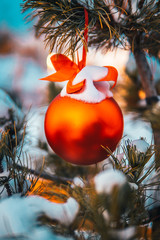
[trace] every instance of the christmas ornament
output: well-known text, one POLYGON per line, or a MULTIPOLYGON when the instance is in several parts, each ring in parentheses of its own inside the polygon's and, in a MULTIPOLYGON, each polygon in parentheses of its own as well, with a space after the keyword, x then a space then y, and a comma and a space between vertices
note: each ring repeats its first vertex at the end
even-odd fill
MULTIPOLYGON (((66 86, 62 90, 60 94, 51 102, 46 113, 45 120, 45 133, 49 144, 56 154, 57 154, 65 160, 71 163, 81 165, 88 165, 102 161, 110 155, 103 147, 107 148, 112 152, 114 151, 122 136, 123 130, 123 118, 122 113, 118 105, 114 99, 110 87, 109 80, 113 88, 116 84, 118 74, 116 68, 109 66, 102 67, 96 66, 86 66, 86 47, 83 46, 82 60, 80 62, 78 56, 78 65, 62 54, 56 54, 51 57, 51 61, 56 71, 57 72, 45 78, 41 79, 58 82, 69 80, 66 86)), ((88 17, 86 9, 85 12, 85 25, 88 26, 88 17)), ((84 33, 85 40, 87 43, 88 34, 86 27, 84 33)))

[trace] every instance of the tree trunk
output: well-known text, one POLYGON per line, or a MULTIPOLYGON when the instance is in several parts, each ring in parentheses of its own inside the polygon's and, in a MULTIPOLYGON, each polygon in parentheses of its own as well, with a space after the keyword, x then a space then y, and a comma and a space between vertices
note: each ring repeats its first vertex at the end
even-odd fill
MULTIPOLYGON (((144 51, 138 48, 136 48, 134 52, 134 55, 136 63, 140 77, 142 85, 143 88, 146 94, 146 99, 147 105, 151 105, 159 101, 158 98, 155 86, 154 85, 153 77, 151 71, 150 67, 147 61, 146 56, 144 51)), ((160 130, 156 129, 154 129, 154 123, 151 122, 151 125, 153 130, 154 142, 156 154, 155 153, 155 158, 156 170, 159 166, 160 168, 160 158, 158 148, 159 150, 160 144, 160 130)))
MULTIPOLYGON (((153 129, 154 142, 155 148, 155 160, 156 168, 157 170, 160 166, 160 130, 158 129, 151 128, 153 129)), ((152 123, 151 124, 152 126, 152 123)))
POLYGON ((139 49, 135 49, 134 54, 134 55, 136 62, 138 70, 141 80, 142 86, 146 94, 147 99, 148 98, 153 98, 154 96, 156 100, 156 97, 158 102, 157 93, 154 85, 153 78, 150 67, 147 61, 146 57, 145 52, 139 49))

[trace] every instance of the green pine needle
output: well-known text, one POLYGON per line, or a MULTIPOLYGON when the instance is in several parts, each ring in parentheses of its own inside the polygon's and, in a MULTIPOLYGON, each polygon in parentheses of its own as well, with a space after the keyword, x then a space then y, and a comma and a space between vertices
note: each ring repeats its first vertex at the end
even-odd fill
POLYGON ((94 0, 94 4, 90 5, 90 1, 86 0, 81 3, 81 1, 73 0, 72 1, 64 0, 55 1, 51 0, 25 0, 22 6, 23 12, 30 10, 32 11, 27 15, 27 19, 30 20, 36 19, 35 30, 37 36, 44 35, 44 38, 47 45, 50 45, 50 50, 54 50, 58 52, 63 52, 66 54, 70 54, 74 57, 74 52, 83 45, 85 21, 84 10, 84 4, 89 14, 89 40, 88 45, 97 47, 95 48, 111 49, 120 45, 124 48, 134 50, 137 46, 143 49, 148 49, 149 53, 158 57, 158 50, 160 46, 159 36, 160 37, 160 11, 159 1, 154 0, 148 1, 138 1, 136 10, 133 7, 134 0, 110 1, 94 0))

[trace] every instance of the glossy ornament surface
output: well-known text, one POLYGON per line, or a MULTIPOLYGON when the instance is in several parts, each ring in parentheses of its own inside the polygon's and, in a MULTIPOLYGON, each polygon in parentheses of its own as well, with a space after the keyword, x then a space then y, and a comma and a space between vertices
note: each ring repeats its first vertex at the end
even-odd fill
POLYGON ((51 103, 46 113, 45 122, 45 133, 49 144, 55 153, 59 155, 63 159, 71 163, 81 165, 87 165, 96 163, 101 161, 108 157, 109 155, 105 149, 102 146, 109 148, 113 153, 122 136, 123 132, 123 118, 121 110, 115 100, 111 97, 105 99, 98 103, 88 103, 83 101, 77 100, 67 96, 61 97, 59 94, 51 103))

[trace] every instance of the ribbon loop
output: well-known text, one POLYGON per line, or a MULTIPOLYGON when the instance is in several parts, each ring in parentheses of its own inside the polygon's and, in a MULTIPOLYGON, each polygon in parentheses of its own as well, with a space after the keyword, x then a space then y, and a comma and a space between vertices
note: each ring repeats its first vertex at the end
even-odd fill
POLYGON ((111 89, 114 88, 117 82, 118 74, 118 72, 116 68, 112 66, 103 66, 106 67, 108 69, 108 73, 104 78, 97 80, 100 81, 113 81, 114 83, 112 87, 111 88, 111 89))

